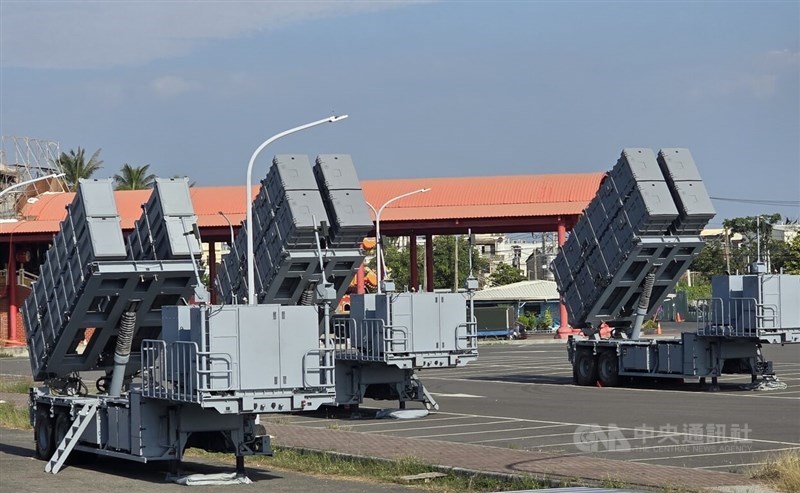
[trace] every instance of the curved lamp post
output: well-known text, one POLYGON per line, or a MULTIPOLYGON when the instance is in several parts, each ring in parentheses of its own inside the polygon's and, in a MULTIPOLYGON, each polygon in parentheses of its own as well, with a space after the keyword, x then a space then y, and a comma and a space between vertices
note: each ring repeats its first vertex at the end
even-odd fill
POLYGON ((377 250, 376 254, 377 274, 377 293, 380 294, 381 290, 382 271, 384 271, 382 249, 382 240, 380 234, 380 216, 384 209, 391 203, 415 194, 428 192, 432 189, 429 188, 422 188, 393 197, 386 202, 378 209, 368 202, 366 202, 375 215, 376 217, 376 236, 377 250))
POLYGON ((349 115, 342 115, 338 116, 333 116, 293 128, 274 135, 265 141, 255 150, 250 159, 247 170, 246 187, 247 235, 247 272, 248 294, 247 304, 252 305, 256 304, 254 275, 255 271, 254 262, 254 243, 252 223, 253 219, 252 206, 252 168, 257 157, 263 149, 273 142, 283 137, 302 130, 326 123, 332 123, 346 119, 349 115))
MULTIPOLYGON (((235 242, 234 231, 231 221, 228 218, 223 211, 218 211, 218 214, 222 216, 228 224, 230 232, 230 249, 235 251, 234 240, 235 242)), ((238 253, 234 251, 234 253, 238 258, 238 253)))
POLYGON ((18 183, 4 189, 0 192, 0 196, 4 195, 12 190, 35 182, 47 179, 55 178, 59 178, 65 176, 65 173, 60 173, 58 174, 53 174, 36 178, 18 183))
MULTIPOLYGON (((16 268, 16 261, 13 257, 14 246, 13 241, 10 245, 9 259, 8 278, 10 295, 9 300, 11 307, 15 307, 16 303, 15 298, 16 268)), ((39 181, 52 178, 58 178, 63 177, 66 173, 59 173, 39 177, 21 182, 8 187, 0 191, 0 197, 17 188, 39 181)), ((17 333, 16 317, 12 316, 9 325, 9 337, 12 341, 16 341, 17 333)))

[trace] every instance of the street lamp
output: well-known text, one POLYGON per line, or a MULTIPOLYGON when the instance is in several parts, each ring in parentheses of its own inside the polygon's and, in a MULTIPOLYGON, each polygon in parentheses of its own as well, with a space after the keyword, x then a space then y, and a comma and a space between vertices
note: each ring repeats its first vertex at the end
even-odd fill
POLYGON ((55 178, 59 178, 65 176, 65 173, 61 173, 57 174, 53 174, 32 179, 21 182, 6 188, 0 192, 0 197, 14 189, 39 181, 47 179, 55 178))
POLYGON ((238 252, 235 251, 235 247, 234 242, 235 240, 233 227, 231 222, 228 218, 223 211, 218 211, 218 214, 222 216, 228 224, 230 232, 230 250, 234 251, 234 255, 238 258, 238 252))
MULTIPOLYGON (((424 193, 430 191, 430 188, 422 188, 393 197, 386 202, 378 209, 368 202, 366 202, 375 215, 376 219, 376 238, 377 250, 376 254, 377 274, 377 293, 381 294, 381 274, 383 270, 382 240, 380 234, 380 217, 382 212, 389 204, 409 196, 419 193, 424 193)), ((411 247, 416 247, 416 244, 411 247)))
POLYGON ((246 185, 246 202, 247 222, 246 226, 247 238, 247 272, 248 294, 247 304, 252 305, 256 304, 254 279, 255 275, 254 258, 254 243, 252 221, 253 223, 252 202, 252 170, 255 161, 260 152, 270 144, 275 141, 283 137, 302 130, 326 123, 332 123, 346 119, 349 115, 341 115, 339 116, 333 116, 303 125, 284 131, 273 136, 266 140, 255 150, 250 159, 247 170, 246 185))

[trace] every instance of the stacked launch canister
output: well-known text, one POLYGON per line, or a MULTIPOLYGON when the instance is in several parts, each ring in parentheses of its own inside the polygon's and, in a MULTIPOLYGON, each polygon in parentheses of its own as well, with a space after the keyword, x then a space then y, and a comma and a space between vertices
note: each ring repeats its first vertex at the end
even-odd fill
POLYGON ((134 223, 134 230, 128 237, 131 260, 164 260, 182 258, 188 258, 193 254, 198 258, 200 252, 199 239, 194 235, 193 227, 197 222, 190 196, 187 178, 175 178, 169 179, 155 178, 154 190, 147 203, 142 205, 143 215, 134 223))
POLYGON ((655 307, 662 294, 672 288, 703 245, 698 235, 715 213, 688 149, 662 149, 657 157, 650 148, 624 149, 620 158, 601 183, 599 192, 586 209, 553 263, 552 267, 569 314, 570 323, 576 327, 584 327, 630 315, 638 298, 641 282, 648 273, 655 269, 656 277, 651 307, 655 307))
MULTIPOLYGON (((41 268, 41 274, 22 310, 27 330, 33 377, 37 380, 64 376, 76 371, 110 369, 113 364, 114 340, 117 336, 118 322, 132 300, 138 300, 136 325, 134 331, 134 352, 138 353, 138 344, 144 338, 159 337, 161 322, 161 306, 178 303, 181 297, 189 297, 198 281, 189 255, 199 256, 199 244, 194 238, 188 239, 175 225, 171 226, 169 203, 181 203, 179 194, 166 199, 176 188, 183 188, 189 207, 188 214, 180 214, 191 223, 187 227, 190 232, 194 220, 185 180, 157 180, 154 193, 128 241, 130 253, 123 238, 111 180, 81 180, 73 202, 67 208, 67 214, 41 268), (169 263, 160 261, 176 259, 169 263)), ((130 371, 136 370, 131 362, 130 371)))
MULTIPOLYGON (((255 283, 258 303, 276 303, 285 305, 308 304, 312 298, 315 286, 324 280, 332 283, 338 299, 343 295, 363 258, 359 243, 373 227, 351 159, 346 155, 319 156, 313 169, 306 155, 277 155, 253 204, 253 220, 255 263, 255 283), (318 246, 325 250, 321 270, 318 246)), ((226 303, 243 302, 247 294, 246 273, 247 252, 246 229, 242 228, 230 253, 224 257, 216 282, 218 291, 226 303)))

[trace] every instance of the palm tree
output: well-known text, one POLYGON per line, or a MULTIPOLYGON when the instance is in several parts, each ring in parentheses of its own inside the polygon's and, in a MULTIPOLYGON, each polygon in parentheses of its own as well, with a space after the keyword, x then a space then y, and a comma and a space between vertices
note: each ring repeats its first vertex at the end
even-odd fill
POLYGON ((103 161, 99 159, 99 154, 101 149, 96 150, 87 163, 85 160, 85 149, 78 147, 77 150, 70 150, 69 154, 63 153, 57 158, 56 163, 61 172, 65 173, 64 180, 71 191, 76 190, 79 179, 88 179, 102 167, 103 161))
POLYGON ((147 174, 150 164, 137 167, 125 163, 122 167, 119 174, 114 175, 115 186, 115 190, 133 190, 148 189, 153 187, 156 178, 154 174, 147 174))

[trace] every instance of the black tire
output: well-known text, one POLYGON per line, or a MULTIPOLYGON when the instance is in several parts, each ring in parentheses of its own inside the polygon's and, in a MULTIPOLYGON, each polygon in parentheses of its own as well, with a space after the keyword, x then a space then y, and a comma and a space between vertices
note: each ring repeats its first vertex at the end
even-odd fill
POLYGON ((597 371, 598 375, 598 380, 603 387, 611 387, 618 386, 620 382, 619 369, 619 357, 614 350, 602 352, 598 359, 598 367, 597 371))
POLYGON ((573 367, 576 381, 578 385, 585 386, 592 386, 596 385, 598 376, 597 373, 597 361, 591 350, 581 349, 577 351, 573 367))
POLYGON ((68 432, 72 424, 72 419, 69 412, 61 412, 56 415, 54 430, 54 443, 56 447, 59 445, 68 432))
POLYGON ((44 409, 39 409, 36 414, 35 419, 34 437, 35 441, 35 450, 37 458, 44 460, 49 460, 52 456, 55 450, 54 435, 54 423, 48 411, 44 409))

